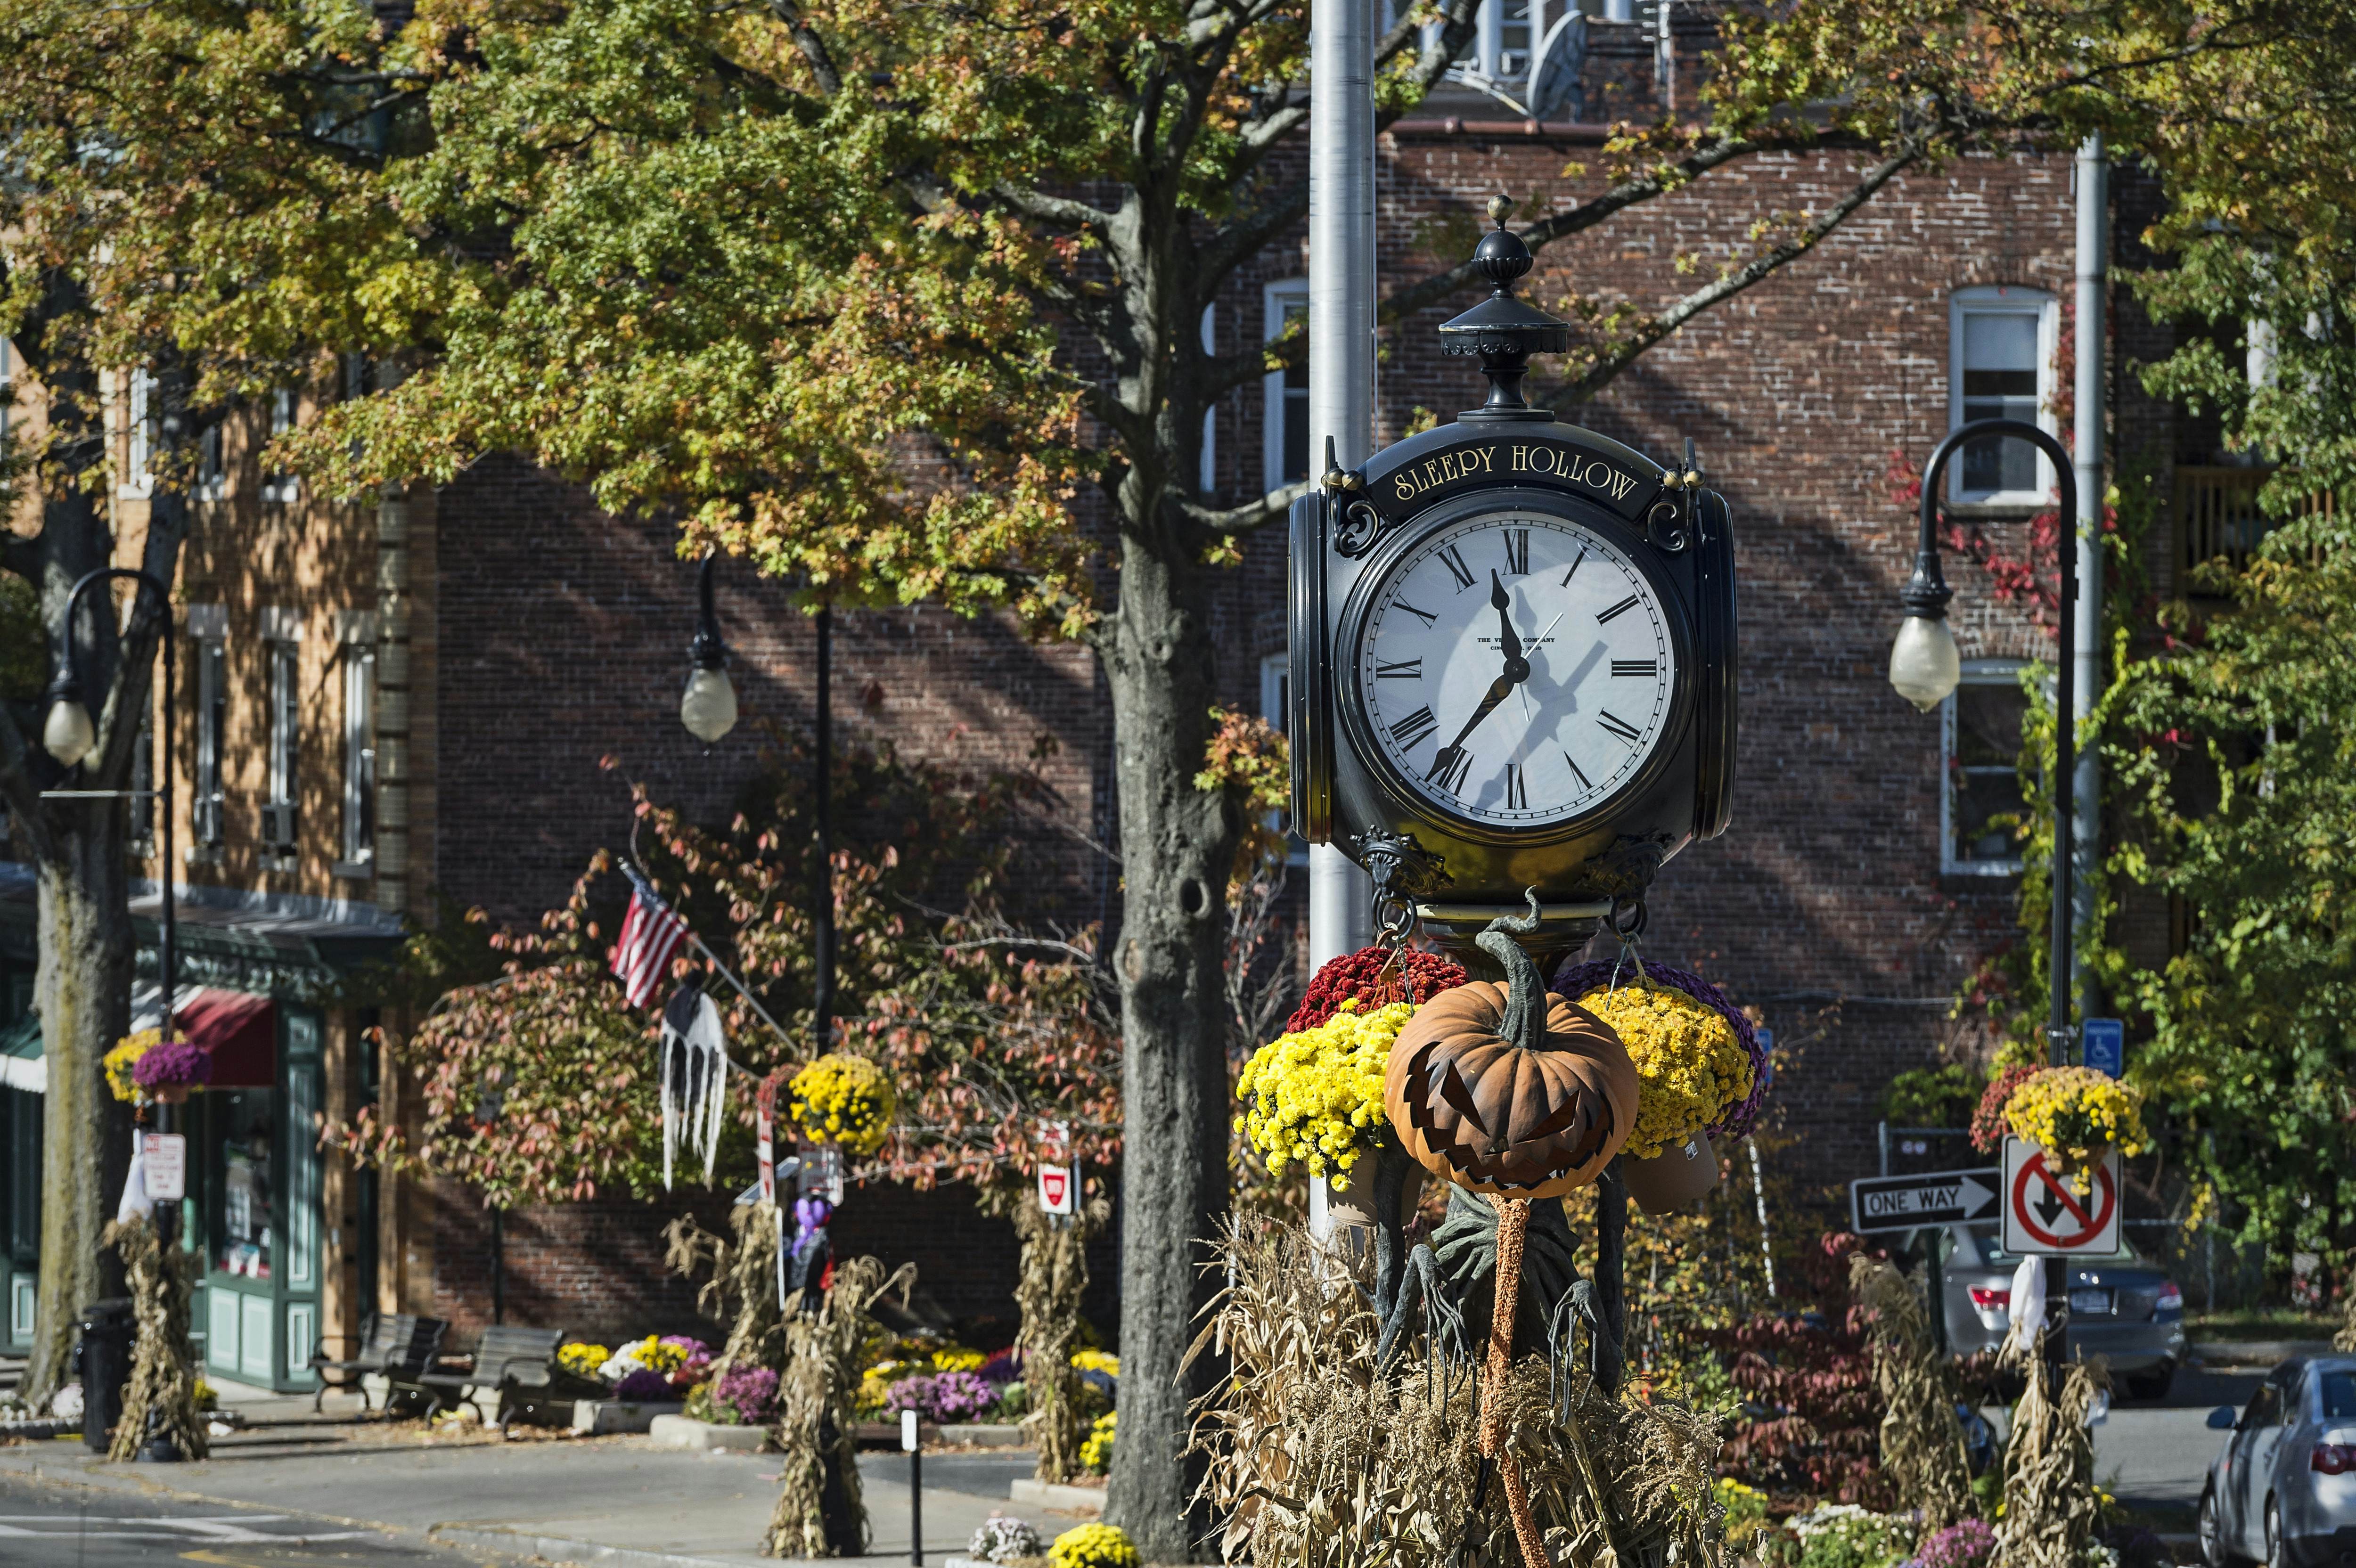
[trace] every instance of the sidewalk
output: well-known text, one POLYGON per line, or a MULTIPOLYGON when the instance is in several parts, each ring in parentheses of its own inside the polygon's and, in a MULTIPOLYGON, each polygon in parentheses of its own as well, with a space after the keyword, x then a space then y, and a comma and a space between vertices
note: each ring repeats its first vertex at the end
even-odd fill
MULTIPOLYGON (((181 1465, 112 1465, 65 1439, 0 1449, 0 1470, 56 1481, 232 1504, 376 1529, 465 1551, 621 1568, 775 1568, 757 1550, 777 1493, 777 1456, 659 1450, 639 1436, 560 1440, 430 1439, 344 1420, 311 1418, 305 1398, 297 1415, 273 1401, 267 1412, 245 1406, 262 1424, 217 1443, 211 1459, 181 1465)), ((926 1561, 961 1553, 972 1531, 993 1510, 1027 1518, 1046 1539, 1079 1521, 1006 1501, 1009 1481, 1030 1473, 1027 1451, 925 1455, 923 1517, 926 1561)), ((872 1537, 869 1560, 907 1563, 911 1548, 905 1456, 879 1452, 860 1456, 872 1537)))

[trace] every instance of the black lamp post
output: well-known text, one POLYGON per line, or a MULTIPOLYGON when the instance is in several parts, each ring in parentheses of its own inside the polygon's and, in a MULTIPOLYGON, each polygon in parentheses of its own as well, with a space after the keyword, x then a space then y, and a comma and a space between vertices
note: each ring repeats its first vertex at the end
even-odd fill
MULTIPOLYGON (((2070 455, 2052 435, 2024 421, 1992 419, 1971 421, 1955 430, 1935 448, 1922 477, 1918 549, 1913 574, 1900 596, 1907 614, 1892 647, 1889 678, 1897 690, 1924 712, 1953 693, 1960 679, 1960 660, 1944 613, 1954 591, 1944 581, 1936 531, 1939 487, 1948 463, 1958 448, 1988 438, 2017 438, 2032 443, 2051 460, 2057 476, 2060 507, 2055 749, 2051 805, 2053 819, 2048 1041, 2050 1063, 2065 1066, 2070 1055, 2069 1014, 2073 944, 2072 887, 2074 868, 2072 659, 2076 579, 2076 483, 2070 455)), ((2063 1355, 2068 1315, 2067 1266, 2049 1261, 2047 1284, 2048 1362, 2057 1370, 2063 1355)))
POLYGON ((177 713, 175 650, 168 587, 151 573, 132 568, 103 568, 86 574, 74 584, 67 601, 62 667, 45 696, 44 749, 69 770, 80 763, 95 746, 95 725, 83 699, 74 628, 85 593, 100 582, 129 579, 139 586, 134 595, 153 589, 165 620, 162 651, 165 720, 161 727, 159 763, 153 791, 57 789, 42 791, 44 798, 123 799, 145 794, 155 799, 160 825, 162 862, 159 899, 158 970, 165 1036, 171 1034, 176 978, 176 899, 174 887, 173 720, 177 713))
POLYGON ((700 614, 698 631, 690 647, 691 669, 680 702, 680 720, 691 734, 707 744, 715 743, 734 727, 738 717, 736 698, 727 670, 727 651, 717 624, 713 599, 713 569, 716 552, 707 551, 699 573, 700 614))

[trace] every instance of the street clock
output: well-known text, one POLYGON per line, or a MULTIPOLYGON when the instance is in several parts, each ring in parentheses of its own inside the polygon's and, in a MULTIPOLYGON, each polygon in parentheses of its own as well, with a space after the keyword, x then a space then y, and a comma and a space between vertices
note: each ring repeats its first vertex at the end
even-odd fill
POLYGON ((1735 733, 1735 598, 1729 511, 1687 462, 1666 467, 1630 447, 1526 406, 1519 391, 1530 355, 1568 347, 1568 327, 1512 295, 1532 258, 1500 214, 1473 260, 1495 287, 1490 298, 1440 328, 1446 353, 1477 358, 1492 387, 1484 406, 1383 451, 1355 473, 1330 469, 1319 492, 1294 504, 1290 520, 1290 640, 1294 823, 1312 842, 1333 842, 1376 876, 1378 897, 1450 929, 1524 906, 1524 890, 1535 886, 1566 936, 1602 906, 1637 901, 1661 865, 1688 843, 1721 833, 1730 819, 1735 733))

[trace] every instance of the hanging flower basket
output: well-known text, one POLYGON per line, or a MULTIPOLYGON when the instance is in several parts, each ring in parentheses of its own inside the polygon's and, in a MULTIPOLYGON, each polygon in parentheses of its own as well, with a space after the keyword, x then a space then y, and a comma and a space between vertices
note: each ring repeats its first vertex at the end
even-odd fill
POLYGON ((2014 1136, 2041 1146, 2047 1166, 2068 1178, 2073 1189, 2082 1195, 2091 1190, 2093 1172, 2105 1162, 2114 1147, 2133 1156, 2149 1147, 2149 1137, 2140 1119, 2141 1092, 2096 1070, 2082 1067, 2062 1067, 2040 1070, 2021 1082, 2006 1102, 2004 1116, 2014 1136))
POLYGON ((138 1101, 144 1097, 134 1077, 134 1071, 143 1056, 161 1041, 160 1029, 150 1029, 137 1031, 122 1039, 102 1057, 102 1065, 110 1089, 115 1099, 127 1103, 138 1101))
POLYGON ((889 1077, 873 1061, 845 1052, 830 1052, 802 1068, 790 1079, 788 1115, 806 1136, 817 1143, 838 1145, 855 1156, 872 1155, 884 1144, 896 1106, 894 1092, 889 1077))
POLYGON ((1708 1134, 1697 1133, 1692 1138, 1653 1157, 1622 1161, 1622 1177, 1631 1198, 1647 1213, 1657 1216, 1676 1212, 1697 1202, 1718 1184, 1719 1162, 1708 1134))
POLYGON ((1271 1177, 1298 1163, 1338 1192, 1351 1189, 1353 1168, 1376 1150, 1387 1131, 1383 1111, 1384 1072, 1393 1041, 1418 1009, 1404 1000, 1364 1010, 1355 997, 1342 997, 1329 1018, 1313 1027, 1287 1033, 1256 1051, 1244 1067, 1237 1090, 1245 1105, 1237 1125, 1264 1156, 1271 1177))
MULTIPOLYGON (((1641 961, 1643 978, 1696 1000, 1721 1017, 1749 1064, 1748 1086, 1701 1130, 1721 1147, 1750 1135, 1772 1077, 1766 1051, 1759 1040, 1757 1027, 1717 986, 1694 974, 1646 958, 1641 961)), ((1591 1007, 1590 993, 1611 986, 1615 965, 1612 960, 1598 960, 1568 965, 1556 975, 1552 988, 1565 996, 1581 999, 1580 1005, 1591 1007)), ((1626 964, 1619 965, 1623 987, 1630 977, 1626 964)))
POLYGON ((1329 1021, 1344 999, 1354 999, 1363 1014, 1390 1004, 1403 1002, 1418 1007, 1443 991, 1464 984, 1468 976, 1462 966, 1443 956, 1412 948, 1394 950, 1380 946, 1370 946, 1328 960, 1313 976, 1302 1001, 1285 1025, 1288 1034, 1307 1030, 1329 1021))
POLYGON ((166 1104, 184 1103, 191 1093, 209 1083, 213 1071, 210 1052, 190 1042, 177 1040, 154 1044, 138 1057, 130 1074, 142 1095, 166 1104))

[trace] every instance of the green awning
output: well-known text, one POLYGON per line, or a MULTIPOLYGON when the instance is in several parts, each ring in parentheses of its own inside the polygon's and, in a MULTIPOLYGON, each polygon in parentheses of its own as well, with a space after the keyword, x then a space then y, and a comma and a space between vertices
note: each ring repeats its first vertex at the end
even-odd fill
POLYGON ((27 1013, 24 1018, 0 1030, 0 1080, 9 1088, 37 1093, 46 1093, 47 1078, 42 1034, 38 1014, 27 1013))

